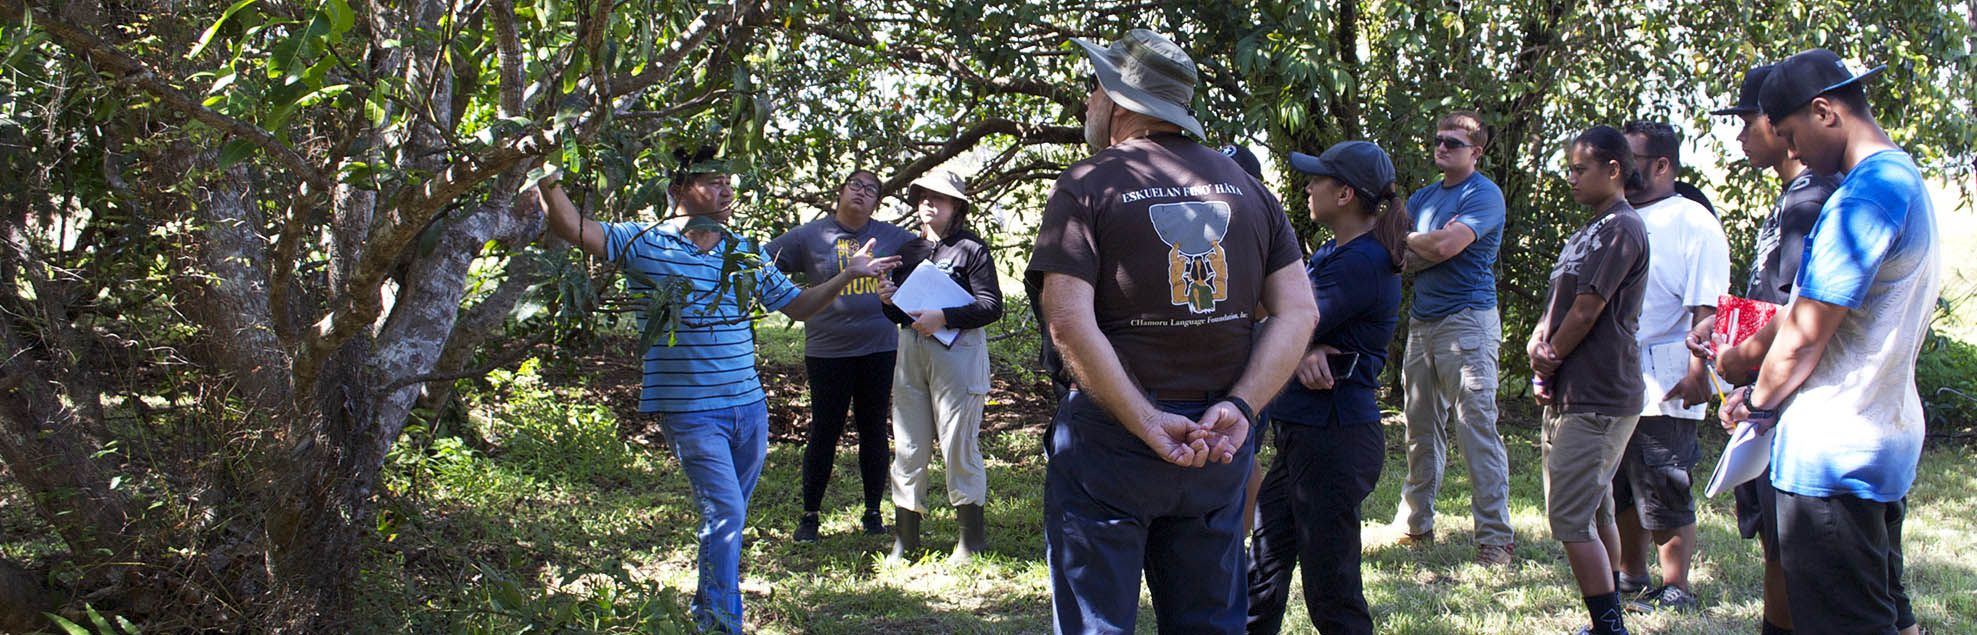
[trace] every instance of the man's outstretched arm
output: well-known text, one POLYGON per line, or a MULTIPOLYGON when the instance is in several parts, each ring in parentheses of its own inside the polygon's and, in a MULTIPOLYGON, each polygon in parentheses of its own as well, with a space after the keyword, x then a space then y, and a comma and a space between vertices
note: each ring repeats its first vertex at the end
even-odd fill
POLYGON ((545 211, 548 229, 555 236, 577 246, 590 255, 600 258, 611 258, 607 251, 602 225, 594 220, 583 218, 562 189, 556 177, 548 177, 541 181, 535 189, 545 211))

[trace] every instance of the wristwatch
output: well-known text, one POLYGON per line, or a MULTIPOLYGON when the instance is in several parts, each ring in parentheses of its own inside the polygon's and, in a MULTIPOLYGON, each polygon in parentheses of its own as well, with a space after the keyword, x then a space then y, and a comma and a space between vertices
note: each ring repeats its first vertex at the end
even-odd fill
POLYGON ((1223 401, 1235 406, 1245 419, 1246 424, 1254 425, 1256 418, 1253 408, 1246 401, 1239 397, 1232 394, 1225 397, 1223 401))
POLYGON ((1754 422, 1766 422, 1775 421, 1778 417, 1779 411, 1775 408, 1760 408, 1755 406, 1754 394, 1754 386, 1746 386, 1742 389, 1745 406, 1749 415, 1747 420, 1754 422))

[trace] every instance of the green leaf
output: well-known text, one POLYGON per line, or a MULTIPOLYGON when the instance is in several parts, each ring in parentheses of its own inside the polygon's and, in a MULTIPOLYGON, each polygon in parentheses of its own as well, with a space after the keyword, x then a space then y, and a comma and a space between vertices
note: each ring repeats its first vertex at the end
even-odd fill
POLYGON ((224 170, 245 159, 253 154, 257 147, 254 143, 244 139, 235 139, 227 143, 221 148, 218 159, 218 168, 224 170))
POLYGON ((115 635, 117 632, 110 624, 93 606, 85 605, 86 614, 99 633, 106 635, 115 635))
POLYGON ((54 624, 70 635, 93 635, 83 628, 83 627, 60 616, 52 613, 44 613, 45 616, 54 624))
POLYGON ((355 15, 347 0, 325 0, 323 10, 330 18, 330 29, 329 34, 333 37, 340 36, 348 32, 355 26, 355 15))
POLYGON ((224 11, 218 19, 204 31, 193 47, 185 56, 186 59, 192 59, 204 51, 218 31, 235 13, 258 0, 238 0, 224 11))

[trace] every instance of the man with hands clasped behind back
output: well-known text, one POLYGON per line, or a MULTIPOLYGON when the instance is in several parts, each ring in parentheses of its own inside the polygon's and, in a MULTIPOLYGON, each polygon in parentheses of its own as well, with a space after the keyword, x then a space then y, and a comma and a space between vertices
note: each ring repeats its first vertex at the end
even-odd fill
POLYGON ((1044 327, 1074 382, 1048 429, 1044 519, 1056 632, 1133 633, 1143 570, 1162 632, 1241 632, 1247 609, 1242 513, 1245 485, 1255 456, 1248 440, 1255 405, 1267 403, 1289 379, 1317 320, 1314 296, 1300 264, 1302 252, 1278 201, 1230 158, 1197 142, 1203 130, 1188 110, 1198 76, 1193 62, 1176 44, 1150 31, 1134 30, 1109 47, 1075 39, 1094 67, 1097 82, 1087 101, 1085 137, 1095 155, 1066 169, 1048 199, 1027 275, 1039 289, 1044 327))

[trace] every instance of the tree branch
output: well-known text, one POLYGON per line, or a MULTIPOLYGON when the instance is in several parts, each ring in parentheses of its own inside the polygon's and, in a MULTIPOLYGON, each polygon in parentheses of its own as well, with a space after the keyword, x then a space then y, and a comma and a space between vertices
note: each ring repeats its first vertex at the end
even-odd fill
POLYGON ((499 103, 501 116, 508 117, 516 116, 523 111, 524 63, 519 36, 515 24, 515 12, 513 0, 490 0, 488 11, 490 24, 496 35, 499 66, 499 103))
MULTIPOLYGON (((944 50, 901 46, 886 46, 883 55, 936 69, 990 93, 1005 94, 1025 94, 1041 97, 1060 104, 1073 105, 1080 101, 1076 96, 1055 83, 1031 78, 1007 77, 985 77, 968 67, 960 58, 944 50)), ((873 49, 879 44, 872 38, 816 25, 804 25, 803 30, 857 48, 873 49)))
POLYGON ((141 61, 118 50, 94 35, 66 22, 50 12, 36 7, 28 7, 34 14, 34 20, 53 40, 71 53, 85 60, 100 71, 130 83, 159 99, 170 108, 215 128, 251 142, 294 172, 318 192, 328 192, 333 181, 295 150, 282 143, 269 131, 210 109, 181 92, 141 61))
POLYGON ((1084 142, 1082 128, 1026 124, 1003 118, 992 118, 981 121, 942 144, 935 150, 903 167, 882 184, 882 194, 896 191, 933 168, 972 149, 990 134, 1001 134, 1017 137, 1019 143, 1031 145, 1048 143, 1079 144, 1084 142))

